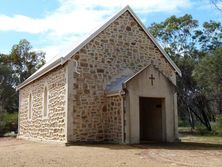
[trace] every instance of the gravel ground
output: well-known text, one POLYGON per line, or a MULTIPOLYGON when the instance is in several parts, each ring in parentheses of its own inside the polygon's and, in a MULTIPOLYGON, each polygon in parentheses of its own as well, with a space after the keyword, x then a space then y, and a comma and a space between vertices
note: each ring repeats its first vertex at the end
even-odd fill
POLYGON ((213 145, 197 145, 188 143, 172 144, 165 145, 161 144, 135 145, 113 145, 109 144, 93 145, 78 145, 66 146, 51 144, 44 144, 10 138, 0 138, 0 167, 34 167, 38 166, 45 167, 70 167, 68 166, 77 167, 117 167, 158 167, 177 166, 212 167, 222 167, 222 147, 218 147, 213 145))

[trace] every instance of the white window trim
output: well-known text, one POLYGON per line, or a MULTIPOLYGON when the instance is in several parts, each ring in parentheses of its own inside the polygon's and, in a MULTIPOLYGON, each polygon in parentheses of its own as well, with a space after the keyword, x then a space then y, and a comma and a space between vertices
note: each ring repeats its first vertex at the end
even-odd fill
POLYGON ((42 103, 42 118, 44 119, 48 119, 49 111, 49 94, 48 85, 49 84, 45 83, 43 89, 43 91, 42 100, 43 98, 42 103), (46 116, 44 115, 45 107, 45 87, 47 90, 47 109, 46 116))
POLYGON ((27 116, 29 121, 32 120, 32 117, 33 113, 32 115, 33 109, 33 97, 32 92, 29 92, 28 97, 28 109, 27 116), (30 98, 31 95, 31 100, 30 98), (31 106, 30 104, 31 101, 31 106))

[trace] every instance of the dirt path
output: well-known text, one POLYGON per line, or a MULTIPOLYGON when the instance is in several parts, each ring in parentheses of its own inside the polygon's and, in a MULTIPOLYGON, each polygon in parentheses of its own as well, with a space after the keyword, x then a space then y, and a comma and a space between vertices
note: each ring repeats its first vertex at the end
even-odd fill
POLYGON ((70 146, 64 147, 66 146, 47 144, 43 144, 9 138, 0 138, 0 167, 9 167, 39 166, 44 167, 48 166, 57 167, 66 167, 70 166, 75 167, 87 167, 85 166, 94 167, 126 167, 130 166, 135 167, 156 167, 179 166, 213 166, 217 167, 222 166, 222 148, 197 146, 180 144, 166 145, 138 145, 134 146, 120 145, 92 145, 70 146))

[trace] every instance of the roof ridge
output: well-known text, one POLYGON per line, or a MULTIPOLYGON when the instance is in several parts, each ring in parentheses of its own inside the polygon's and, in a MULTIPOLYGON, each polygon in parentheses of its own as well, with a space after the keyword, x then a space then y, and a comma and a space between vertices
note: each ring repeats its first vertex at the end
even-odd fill
POLYGON ((171 65, 180 76, 181 76, 181 71, 162 48, 155 40, 154 38, 149 32, 144 25, 136 15, 128 4, 125 7, 112 17, 106 22, 98 29, 93 33, 90 35, 65 56, 59 57, 61 58, 57 60, 48 65, 45 69, 47 69, 47 71, 44 71, 44 68, 39 68, 41 69, 40 70, 27 79, 22 83, 15 88, 18 90, 25 86, 36 79, 40 77, 46 73, 50 71, 56 67, 65 63, 70 60, 72 56, 76 53, 87 44, 104 30, 118 18, 124 13, 127 11, 129 11, 129 12, 132 16, 142 28, 147 35, 151 40, 157 47, 171 65))

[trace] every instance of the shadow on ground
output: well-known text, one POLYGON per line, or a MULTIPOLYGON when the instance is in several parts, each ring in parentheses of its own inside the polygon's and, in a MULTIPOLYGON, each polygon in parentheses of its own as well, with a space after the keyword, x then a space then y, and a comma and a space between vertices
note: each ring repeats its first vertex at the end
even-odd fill
POLYGON ((98 148, 98 147, 110 149, 115 150, 120 150, 133 149, 137 148, 138 149, 159 149, 178 150, 222 150, 222 144, 216 144, 204 143, 186 142, 165 143, 157 143, 151 142, 153 143, 139 144, 133 145, 115 144, 99 144, 97 143, 93 144, 85 143, 81 143, 75 144, 75 143, 66 145, 69 147, 81 146, 88 147, 94 147, 98 148))
POLYGON ((179 142, 175 143, 154 143, 141 145, 137 145, 134 147, 137 147, 145 149, 160 149, 177 150, 222 150, 222 144, 215 144, 203 143, 187 142, 179 142))
MULTIPOLYGON (((101 144, 97 143, 72 143, 65 145, 68 147, 74 147, 79 146, 95 148, 106 148, 112 150, 117 150, 144 149, 158 149, 177 150, 222 150, 222 144, 218 143, 212 143, 194 142, 191 141, 187 142, 183 142, 165 143, 150 142, 143 144, 128 145, 126 144, 109 144, 105 143, 101 144)), ((13 140, 16 138, 14 137, 0 137, 0 142, 6 140, 12 139, 13 140)), ((222 141, 222 136, 221 139, 222 141)))

